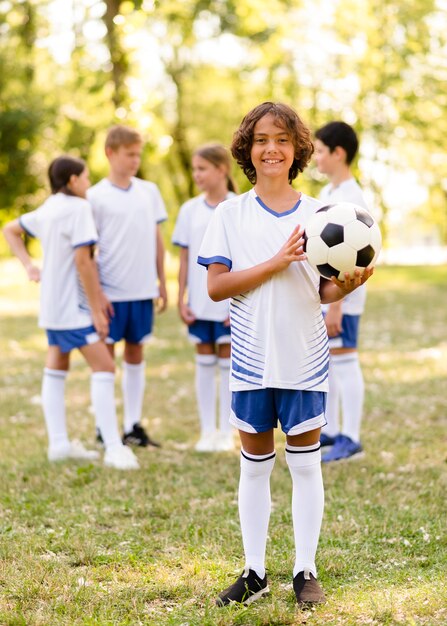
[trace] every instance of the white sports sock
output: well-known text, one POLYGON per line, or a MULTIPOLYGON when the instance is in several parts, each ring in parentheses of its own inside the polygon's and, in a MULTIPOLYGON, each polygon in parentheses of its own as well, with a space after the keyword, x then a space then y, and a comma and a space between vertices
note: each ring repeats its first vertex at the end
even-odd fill
POLYGON ((134 424, 140 422, 144 397, 145 383, 145 361, 138 364, 130 364, 123 361, 123 368, 122 385, 124 409, 124 432, 128 433, 132 431, 134 424))
POLYGON ((358 352, 344 354, 334 355, 334 369, 337 380, 337 384, 340 391, 342 414, 342 424, 341 433, 349 437, 356 442, 360 442, 360 430, 363 413, 364 391, 364 381, 358 357, 358 352))
POLYGON ((105 446, 107 450, 122 446, 122 443, 118 429, 115 401, 115 388, 114 390, 115 376, 113 372, 93 372, 91 376, 91 398, 97 425, 100 430, 105 446))
POLYGON ((323 428, 323 432, 330 437, 335 437, 340 432, 339 415, 339 410, 340 398, 337 377, 335 371, 336 366, 334 362, 334 358, 332 354, 330 357, 328 377, 329 389, 325 414, 325 416, 327 423, 323 428))
POLYGON ((202 435, 215 432, 216 428, 216 380, 215 378, 217 359, 216 355, 204 354, 196 354, 196 376, 195 380, 196 392, 202 435))
POLYGON ((65 399, 65 382, 67 375, 67 371, 44 368, 41 393, 42 399, 42 404, 50 447, 56 447, 69 446, 69 441, 66 426, 65 399))
POLYGON ((253 455, 241 450, 241 468, 238 499, 240 521, 245 557, 245 566, 255 571, 260 578, 265 578, 265 556, 269 521, 271 509, 270 476, 274 466, 276 456, 275 452, 265 455, 253 455))
POLYGON ((229 421, 231 406, 231 393, 229 387, 229 382, 230 366, 231 362, 230 358, 219 358, 218 363, 220 375, 220 404, 219 419, 220 431, 223 433, 232 432, 232 426, 229 421))
POLYGON ((324 492, 321 467, 321 456, 320 443, 311 446, 301 447, 286 445, 286 460, 293 480, 292 513, 295 542, 295 563, 293 573, 294 578, 301 571, 310 570, 316 578, 317 574, 315 559, 324 509, 324 492))

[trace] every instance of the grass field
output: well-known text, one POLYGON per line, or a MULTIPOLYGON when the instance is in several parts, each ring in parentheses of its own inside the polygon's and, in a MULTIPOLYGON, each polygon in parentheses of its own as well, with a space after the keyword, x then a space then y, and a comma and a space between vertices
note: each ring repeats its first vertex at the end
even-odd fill
MULTIPOLYGON (((284 437, 277 433, 278 456, 272 479, 273 506, 267 556, 271 595, 248 608, 214 606, 214 596, 240 573, 243 563, 237 511, 238 452, 201 456, 192 449, 199 433, 193 394, 193 354, 173 308, 156 321, 156 339, 147 349, 146 423, 164 448, 138 451, 142 469, 131 474, 104 469, 100 464, 82 465, 71 462, 50 465, 46 460, 46 438, 39 397, 46 338, 36 326, 37 287, 27 283, 14 261, 0 263, 0 472, 0 622, 1 626, 144 625, 158 626, 377 625, 447 625, 447 435, 447 323, 447 267, 413 268, 380 267, 370 282, 368 301, 361 332, 361 360, 367 385, 363 437, 365 458, 324 467, 326 505, 317 563, 328 603, 310 612, 296 608, 290 579, 294 556, 290 507, 291 481, 284 459, 284 437)), ((94 422, 89 410, 89 373, 80 358, 74 354, 67 392, 69 430, 87 443, 94 441, 94 422)))

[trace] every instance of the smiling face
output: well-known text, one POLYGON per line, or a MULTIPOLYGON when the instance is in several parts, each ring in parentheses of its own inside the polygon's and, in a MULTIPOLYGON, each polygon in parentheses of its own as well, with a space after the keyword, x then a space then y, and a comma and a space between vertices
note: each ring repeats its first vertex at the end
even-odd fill
POLYGON ((194 155, 192 159, 192 171, 194 182, 201 191, 208 192, 212 191, 221 185, 226 179, 226 172, 224 166, 217 166, 202 157, 198 155, 194 155))
POLYGON ((255 125, 253 131, 253 141, 251 149, 251 160, 256 171, 257 180, 263 177, 273 178, 282 177, 288 180, 289 172, 295 157, 295 148, 290 134, 285 127, 278 125, 278 120, 271 114, 267 114, 258 120, 255 125))

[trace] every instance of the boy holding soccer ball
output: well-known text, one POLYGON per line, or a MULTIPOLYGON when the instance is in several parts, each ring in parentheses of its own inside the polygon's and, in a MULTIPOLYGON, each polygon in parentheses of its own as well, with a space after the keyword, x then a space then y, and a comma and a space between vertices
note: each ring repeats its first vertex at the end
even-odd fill
MULTIPOLYGON (((360 440, 360 429, 363 411, 364 391, 364 383, 357 350, 360 319, 364 309, 366 297, 366 286, 362 286, 342 300, 323 306, 330 347, 329 389, 326 415, 327 425, 322 432, 320 440, 322 446, 333 446, 322 458, 323 462, 329 462, 350 458, 362 452, 360 440), (342 423, 340 431, 339 414, 340 403, 342 410, 342 423)), ((358 149, 357 135, 351 126, 341 121, 332 121, 315 132, 315 157, 318 170, 328 176, 330 182, 322 190, 319 197, 326 205, 342 201, 351 202, 367 209, 362 190, 352 174, 351 165, 358 149)))
POLYGON ((208 268, 208 293, 216 302, 230 297, 231 341, 231 372, 232 408, 230 421, 239 431, 241 443, 241 467, 238 503, 246 567, 236 582, 220 593, 216 601, 220 606, 235 602, 249 604, 269 591, 264 563, 271 506, 270 477, 275 461, 274 430, 279 420, 286 435, 286 458, 292 479, 292 513, 295 541, 295 563, 293 571, 293 588, 299 605, 324 602, 324 594, 318 582, 315 559, 324 505, 320 447, 320 431, 325 422, 328 359, 328 340, 320 302, 331 302, 342 298, 365 282, 372 275, 372 269, 351 278, 348 273, 344 282, 322 279, 305 259, 303 234, 307 221, 321 207, 321 203, 292 188, 292 182, 307 165, 313 152, 310 132, 294 110, 285 104, 265 102, 246 114, 234 136, 230 150, 254 187, 249 192, 223 202, 216 208, 203 240, 199 254, 199 262, 208 268))

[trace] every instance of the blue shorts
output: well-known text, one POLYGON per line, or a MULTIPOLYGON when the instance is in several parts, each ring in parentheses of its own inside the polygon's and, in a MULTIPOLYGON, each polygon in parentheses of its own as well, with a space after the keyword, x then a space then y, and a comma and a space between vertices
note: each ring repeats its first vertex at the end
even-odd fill
POLYGON ((278 419, 284 433, 291 435, 297 435, 326 425, 325 415, 326 399, 327 393, 318 391, 308 391, 272 388, 263 389, 232 392, 232 401, 230 423, 238 429, 250 433, 258 433, 265 432, 277 427, 278 419))
POLYGON ((197 320, 188 327, 188 334, 190 339, 193 343, 200 344, 204 343, 211 344, 217 344, 230 343, 231 339, 231 333, 230 326, 225 326, 223 322, 201 320, 197 320))
POLYGON ((47 329, 46 332, 49 346, 58 346, 62 353, 67 353, 74 349, 78 348, 98 342, 100 338, 92 324, 91 326, 83 328, 70 330, 51 330, 47 329))
POLYGON ((347 315, 343 314, 342 321, 342 329, 339 335, 329 338, 329 349, 338 348, 357 348, 359 331, 360 320, 361 316, 359 315, 347 315))
POLYGON ((153 302, 151 298, 150 300, 112 302, 114 310, 114 315, 110 321, 109 335, 105 343, 112 344, 123 339, 130 343, 137 344, 141 344, 148 340, 152 332, 153 322, 153 302))

